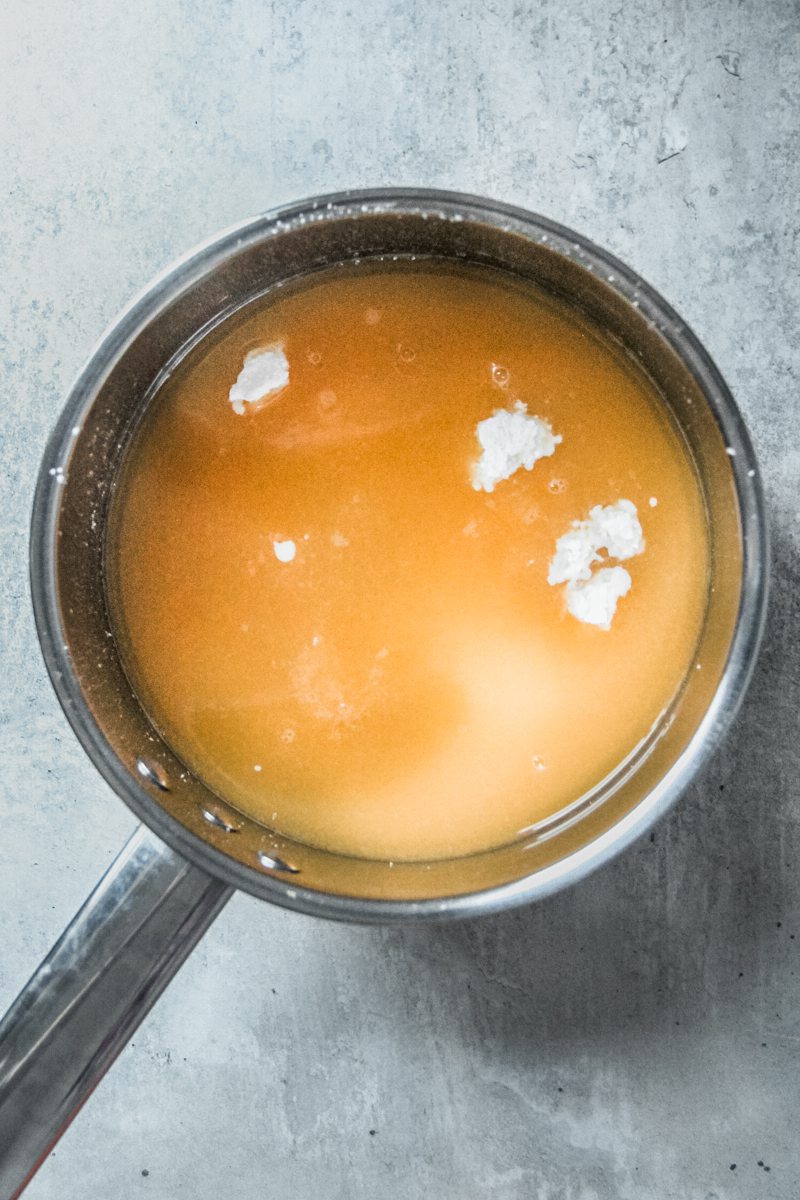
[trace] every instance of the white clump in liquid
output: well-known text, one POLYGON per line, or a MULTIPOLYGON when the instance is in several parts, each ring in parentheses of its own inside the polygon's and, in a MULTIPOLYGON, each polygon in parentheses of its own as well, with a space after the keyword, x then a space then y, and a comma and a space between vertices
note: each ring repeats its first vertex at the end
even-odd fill
POLYGON ((246 355, 242 369, 229 393, 229 399, 234 412, 238 415, 244 415, 246 411, 257 412, 263 407, 266 401, 284 389, 289 384, 289 365, 283 347, 279 342, 272 345, 259 348, 250 352, 246 355))
POLYGON ((478 491, 492 492, 497 483, 511 477, 521 466, 530 471, 539 459, 551 456, 562 439, 561 435, 554 435, 548 420, 527 414, 527 405, 517 400, 512 411, 498 410, 490 417, 478 423, 476 433, 482 451, 481 458, 472 466, 472 486, 478 491))
POLYGON ((630 589, 632 583, 630 573, 621 566, 598 569, 588 581, 566 587, 567 610, 580 621, 608 630, 616 611, 618 600, 626 595, 630 589))
POLYGON ((296 545, 294 541, 290 540, 276 541, 273 542, 274 553, 279 562, 284 563, 289 563, 295 558, 296 552, 296 545))
POLYGON ((587 519, 573 522, 573 527, 557 541, 555 554, 551 561, 548 574, 548 583, 553 586, 564 584, 568 611, 579 620, 608 631, 616 611, 618 601, 630 591, 631 577, 626 568, 605 566, 593 573, 594 564, 604 561, 600 551, 605 549, 609 557, 623 561, 642 553, 645 545, 636 507, 630 500, 622 499, 614 505, 592 507, 587 519))

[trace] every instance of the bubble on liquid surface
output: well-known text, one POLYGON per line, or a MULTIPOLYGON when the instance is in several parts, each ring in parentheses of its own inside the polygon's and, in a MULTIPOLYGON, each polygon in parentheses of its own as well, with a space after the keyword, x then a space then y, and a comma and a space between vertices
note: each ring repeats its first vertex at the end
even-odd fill
POLYGON ((286 727, 281 734, 281 741, 286 744, 290 744, 295 741, 296 733, 293 727, 286 727))
POLYGON ((410 363, 414 361, 416 357, 416 351, 411 347, 405 344, 401 343, 397 345, 397 353, 399 360, 405 363, 410 363))
POLYGON ((320 364, 322 360, 322 354, 314 350, 309 350, 307 353, 308 362, 312 365, 316 366, 320 364))
POLYGON ((548 490, 553 494, 561 494, 565 492, 567 488, 566 482, 560 478, 553 478, 548 485, 548 490))
POLYGON ((508 368, 500 364, 492 362, 491 367, 491 373, 492 381, 498 388, 505 389, 509 386, 510 374, 508 368))

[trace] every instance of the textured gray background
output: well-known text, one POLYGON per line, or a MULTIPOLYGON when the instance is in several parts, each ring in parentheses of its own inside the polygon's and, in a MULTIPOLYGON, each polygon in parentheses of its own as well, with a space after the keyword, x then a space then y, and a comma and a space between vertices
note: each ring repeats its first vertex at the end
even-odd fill
POLYGON ((35 644, 26 583, 26 523, 39 454, 71 378, 106 323, 148 277, 197 240, 261 208, 309 193, 365 184, 430 184, 488 193, 573 224, 629 261, 670 298, 710 348, 744 408, 764 466, 774 538, 774 597, 765 650, 740 722, 709 770, 649 841, 575 890, 530 910, 457 928, 382 930, 329 926, 236 897, 30 1187, 30 1200, 198 1200, 406 1198, 536 1200, 793 1198, 800 1196, 800 809, 798 803, 799 292, 798 249, 800 14, 789 1, 546 3, 301 0, 274 2, 4 0, 0 41, 0 343, 1 561, 0 1008, 9 1002, 134 825, 76 747, 50 691, 35 644))

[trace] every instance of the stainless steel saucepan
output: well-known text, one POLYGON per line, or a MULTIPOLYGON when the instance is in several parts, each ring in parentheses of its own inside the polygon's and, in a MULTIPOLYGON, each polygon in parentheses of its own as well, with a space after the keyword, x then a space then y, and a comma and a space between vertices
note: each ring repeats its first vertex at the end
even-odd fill
POLYGON ((162 275, 127 309, 97 347, 74 386, 45 452, 33 508, 31 551, 32 596, 42 651, 56 692, 75 733, 103 776, 143 822, 0 1024, 0 1198, 17 1195, 235 888, 307 914, 360 921, 398 921, 475 916, 537 899, 575 882, 620 852, 670 807, 706 758, 735 713, 754 663, 766 605, 767 543, 762 492, 750 441, 731 395, 707 354, 673 310, 631 270, 580 236, 539 216, 471 196, 425 191, 349 192, 298 203, 255 218, 201 247, 162 275), (348 858, 291 841, 245 817, 188 772, 154 728, 126 679, 110 630, 103 575, 105 515, 126 436, 167 371, 210 328, 252 298, 288 280, 337 262, 398 255, 487 263, 536 282, 590 317, 646 370, 686 438, 704 490, 712 551, 707 609, 697 654, 703 670, 690 672, 678 697, 643 746, 593 793, 515 843, 481 854, 428 864, 393 864, 348 858))

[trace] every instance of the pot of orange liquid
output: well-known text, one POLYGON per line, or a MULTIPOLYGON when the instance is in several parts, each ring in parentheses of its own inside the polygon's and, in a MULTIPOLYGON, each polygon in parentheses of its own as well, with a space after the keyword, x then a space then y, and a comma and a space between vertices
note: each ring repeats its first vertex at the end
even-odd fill
POLYGON ((0 1194, 16 1196, 234 889, 310 914, 364 922, 472 917, 547 896, 610 860, 669 808, 709 754, 737 709, 753 665, 766 608, 767 544, 762 493, 750 441, 730 394, 704 350, 670 307, 632 271, 570 230, 506 205, 449 193, 396 190, 341 194, 293 205, 254 219, 191 253, 135 300, 96 349, 74 387, 46 451, 34 503, 30 560, 34 609, 45 662, 67 718, 98 769, 143 823, 0 1024, 0 1194))

